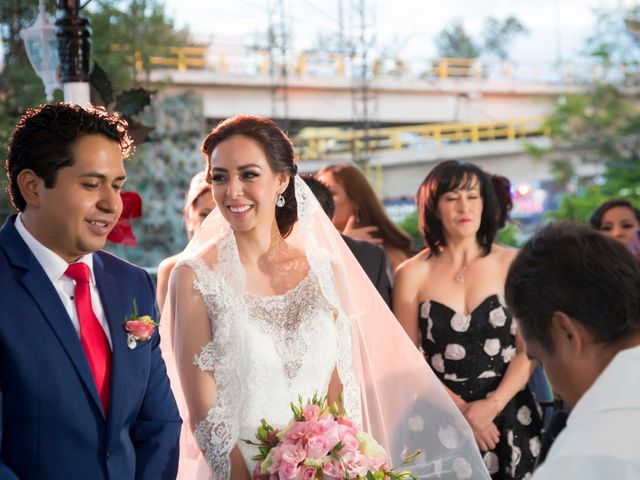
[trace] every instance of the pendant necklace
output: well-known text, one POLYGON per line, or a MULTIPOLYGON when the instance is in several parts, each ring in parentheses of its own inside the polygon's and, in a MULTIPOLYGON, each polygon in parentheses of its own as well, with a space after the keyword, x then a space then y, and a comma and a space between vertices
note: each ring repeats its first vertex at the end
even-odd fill
POLYGON ((464 265, 460 271, 454 278, 455 282, 461 284, 465 283, 464 282, 464 275, 467 270, 468 270, 468 265, 464 265))
POLYGON ((478 256, 471 261, 463 265, 459 272, 454 276, 454 280, 456 283, 463 284, 465 281, 465 274, 472 263, 479 258, 481 257, 479 256, 478 256))

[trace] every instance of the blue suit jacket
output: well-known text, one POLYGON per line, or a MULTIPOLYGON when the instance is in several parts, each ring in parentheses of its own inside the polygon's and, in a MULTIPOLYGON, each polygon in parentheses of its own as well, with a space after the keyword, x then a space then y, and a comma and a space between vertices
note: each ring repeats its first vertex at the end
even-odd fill
POLYGON ((92 375, 78 336, 54 287, 37 261, 15 229, 15 216, 6 221, 0 233, 0 479, 42 480, 101 479, 175 479, 178 460, 178 444, 181 422, 160 352, 157 330, 150 340, 129 350, 123 322, 132 311, 135 298, 141 316, 147 314, 157 319, 154 289, 151 279, 145 271, 104 252, 94 252, 94 274, 110 330, 113 346, 111 400, 106 420, 92 375))

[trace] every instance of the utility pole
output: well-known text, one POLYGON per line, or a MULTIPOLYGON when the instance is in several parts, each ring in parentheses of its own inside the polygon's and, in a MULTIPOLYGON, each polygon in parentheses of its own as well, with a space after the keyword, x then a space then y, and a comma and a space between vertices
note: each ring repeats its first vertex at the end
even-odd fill
POLYGON ((271 116, 274 121, 278 120, 282 129, 286 132, 289 130, 289 103, 288 80, 289 67, 288 64, 288 33, 284 0, 270 0, 268 7, 269 21, 269 30, 268 34, 269 46, 269 71, 271 79, 271 116))
POLYGON ((355 128, 359 128, 363 131, 361 143, 356 139, 352 147, 352 154, 354 161, 363 165, 367 171, 371 153, 370 142, 370 131, 372 124, 372 118, 377 108, 377 98, 371 87, 374 76, 371 60, 371 50, 375 42, 375 33, 373 27, 373 6, 369 6, 367 0, 350 0, 351 12, 351 18, 354 25, 355 39, 351 53, 351 64, 354 69, 351 93, 352 97, 352 111, 355 128))

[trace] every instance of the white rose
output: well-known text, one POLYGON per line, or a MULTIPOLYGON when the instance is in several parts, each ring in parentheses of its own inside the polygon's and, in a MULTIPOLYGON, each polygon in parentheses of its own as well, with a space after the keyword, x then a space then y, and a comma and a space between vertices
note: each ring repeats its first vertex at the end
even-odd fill
POLYGON ((516 349, 514 346, 510 346, 502 350, 502 355, 504 363, 509 363, 516 355, 516 349))
POLYGON ((507 317, 502 307, 498 307, 490 312, 489 316, 489 320, 490 324, 494 327, 501 327, 505 325, 507 317))
POLYGON ((459 378, 458 379, 457 374, 453 373, 454 374, 449 374, 445 373, 444 378, 444 379, 452 381, 461 382, 466 381, 469 379, 467 378, 459 378))
POLYGON ((510 327, 510 334, 513 336, 515 336, 517 329, 517 322, 514 320, 512 320, 510 327))
POLYGON ((533 457, 538 457, 540 453, 541 447, 541 442, 539 437, 537 436, 533 436, 529 441, 529 449, 533 457))
POLYGON ((454 331, 459 332, 466 332, 470 326, 471 316, 469 315, 465 315, 457 313, 452 317, 451 322, 451 327, 454 331))
POLYGON ((522 424, 526 426, 530 425, 532 421, 532 418, 531 411, 527 406, 523 405, 518 411, 516 416, 518 421, 522 424))
POLYGON ((488 370, 490 371, 485 371, 481 373, 478 377, 479 378, 492 378, 496 376, 496 372, 492 371, 488 370))
POLYGON ((437 371, 443 374, 445 370, 444 365, 444 360, 441 354, 434 354, 431 358, 431 363, 433 368, 437 371))
POLYGON ((408 423, 409 429, 414 432, 422 432, 424 429, 424 421, 423 417, 419 415, 416 415, 409 418, 408 423))
POLYGON ((445 347, 444 357, 449 360, 459 360, 463 359, 466 355, 466 351, 464 347, 458 344, 450 344, 445 347))
POLYGON ((501 344, 499 339, 493 338, 495 339, 486 339, 484 345, 484 350, 489 356, 493 356, 497 355, 500 351, 501 344))
POLYGON ((458 432, 453 425, 443 428, 439 428, 438 433, 438 437, 440 441, 443 446, 450 449, 454 449, 458 447, 459 443, 458 436, 458 432))
POLYGON ((471 467, 465 459, 461 457, 458 457, 453 461, 452 468, 458 480, 464 480, 472 478, 472 474, 473 472, 471 467))
POLYGON ((496 474, 499 470, 499 460, 497 455, 493 452, 488 452, 484 455, 483 459, 489 473, 490 474, 496 474))
POLYGON ((430 312, 430 301, 425 301, 421 306, 421 312, 420 310, 421 317, 426 318, 424 319, 429 318, 430 312))

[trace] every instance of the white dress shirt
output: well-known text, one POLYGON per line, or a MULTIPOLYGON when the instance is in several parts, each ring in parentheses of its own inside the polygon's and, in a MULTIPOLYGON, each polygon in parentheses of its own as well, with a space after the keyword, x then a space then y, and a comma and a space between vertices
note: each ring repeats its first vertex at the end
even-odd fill
POLYGON ((640 346, 629 349, 620 351, 578 402, 568 418, 567 425, 553 444, 546 460, 534 473, 533 480, 640 480, 640 445, 638 441, 640 433, 640 346))
MULTIPOLYGON (((80 338, 80 327, 74 298, 75 282, 64 274, 69 265, 66 261, 45 246, 32 236, 22 222, 22 214, 18 214, 15 223, 16 230, 42 267, 56 290, 70 318, 74 328, 80 338)), ((110 347, 112 343, 108 324, 96 285, 93 269, 93 257, 91 253, 82 257, 77 261, 84 263, 89 267, 90 275, 90 287, 92 307, 109 341, 110 347)))

